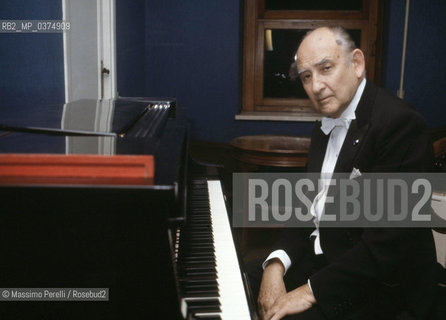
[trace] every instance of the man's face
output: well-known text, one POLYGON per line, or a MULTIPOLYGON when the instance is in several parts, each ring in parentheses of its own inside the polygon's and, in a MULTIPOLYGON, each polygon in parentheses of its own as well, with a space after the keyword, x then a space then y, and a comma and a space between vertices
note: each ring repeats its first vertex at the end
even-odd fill
POLYGON ((340 116, 347 107, 353 98, 359 84, 362 73, 360 76, 356 66, 351 60, 351 53, 345 53, 341 46, 336 43, 335 35, 328 29, 322 28, 314 31, 303 41, 299 47, 297 64, 298 72, 304 88, 313 105, 316 110, 326 116, 335 118, 340 116))

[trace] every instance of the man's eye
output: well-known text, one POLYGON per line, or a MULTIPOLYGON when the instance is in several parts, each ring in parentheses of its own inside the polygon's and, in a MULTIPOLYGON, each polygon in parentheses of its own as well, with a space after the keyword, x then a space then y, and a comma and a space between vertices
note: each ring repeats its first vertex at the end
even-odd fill
POLYGON ((301 76, 301 80, 304 82, 308 81, 311 77, 309 74, 305 74, 301 76))
POLYGON ((325 70, 323 71, 330 71, 332 67, 331 65, 327 65, 326 66, 325 65, 323 69, 325 70))

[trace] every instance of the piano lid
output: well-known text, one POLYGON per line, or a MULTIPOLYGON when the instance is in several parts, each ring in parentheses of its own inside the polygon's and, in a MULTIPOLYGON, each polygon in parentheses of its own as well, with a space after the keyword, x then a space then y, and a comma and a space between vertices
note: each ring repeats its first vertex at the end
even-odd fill
MULTIPOLYGON (((170 100, 165 100, 141 98, 118 98, 120 99, 101 100, 83 99, 64 104, 58 104, 39 106, 31 108, 16 108, 7 110, 7 114, 0 115, 0 153, 55 153, 78 154, 104 154, 111 155, 121 153, 116 150, 117 138, 123 138, 128 132, 132 133, 140 120, 144 118, 151 120, 159 113, 156 109, 161 108, 167 108, 170 115, 174 112, 174 102, 170 100)), ((158 115, 158 123, 162 117, 158 115)), ((147 126, 155 126, 154 122, 147 126)))
POLYGON ((63 105, 52 105, 37 107, 31 109, 19 108, 5 112, 5 108, 0 111, 0 154, 37 154, 82 155, 152 155, 155 160, 155 174, 153 188, 177 191, 178 186, 182 179, 187 140, 187 124, 176 113, 175 101, 171 99, 167 100, 143 98, 120 98, 113 100, 84 100, 76 101, 63 105))
MULTIPOLYGON (((16 108, 9 110, 7 115, 4 115, 0 121, 0 128, 3 130, 38 132, 53 134, 70 135, 95 135, 112 136, 123 134, 136 123, 139 118, 149 109, 158 104, 156 101, 120 98, 121 99, 98 100, 86 99, 70 102, 62 105, 58 104, 54 105, 37 106, 31 110, 27 109, 16 108)), ((170 101, 160 101, 160 104, 170 103, 170 101)))

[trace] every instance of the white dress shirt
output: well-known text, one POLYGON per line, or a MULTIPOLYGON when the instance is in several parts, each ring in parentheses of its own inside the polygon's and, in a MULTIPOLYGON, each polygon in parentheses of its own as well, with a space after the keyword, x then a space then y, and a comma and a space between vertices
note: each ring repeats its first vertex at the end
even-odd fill
MULTIPOLYGON (((320 243, 319 232, 319 222, 324 211, 326 198, 330 180, 333 174, 339 154, 347 133, 349 127, 352 120, 356 119, 355 112, 356 109, 365 87, 366 79, 364 78, 360 84, 352 100, 349 105, 344 111, 339 118, 335 119, 326 118, 322 118, 322 125, 321 129, 326 134, 330 134, 321 171, 321 180, 319 184, 318 193, 313 201, 310 212, 314 217, 314 221, 316 228, 310 236, 315 237, 314 246, 315 255, 323 253, 320 243), (333 129, 329 132, 326 127, 327 122, 331 122, 332 119, 337 122, 333 129)), ((291 265, 291 261, 287 253, 283 250, 276 250, 269 255, 262 265, 264 269, 272 258, 277 258, 281 261, 285 268, 285 274, 291 265)))

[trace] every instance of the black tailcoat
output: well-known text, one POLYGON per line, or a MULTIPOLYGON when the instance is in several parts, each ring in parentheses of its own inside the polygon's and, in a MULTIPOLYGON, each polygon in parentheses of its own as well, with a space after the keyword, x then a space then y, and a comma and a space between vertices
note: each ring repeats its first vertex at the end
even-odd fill
MULTIPOLYGON (((420 320, 426 317, 432 304, 436 286, 435 273, 436 267, 435 248, 431 229, 409 228, 320 228, 321 247, 328 262, 327 266, 314 273, 310 278, 312 289, 318 305, 328 318, 332 318, 372 301, 374 296, 389 288, 403 300, 408 310, 420 320)), ((425 122, 417 112, 403 101, 389 94, 368 80, 356 110, 356 119, 351 122, 334 171, 349 173, 355 168, 363 172, 422 172, 430 170, 433 160, 432 146, 425 122)), ((309 236, 314 228, 287 229, 276 247, 284 249, 290 257, 293 263, 297 263, 309 252, 309 236)), ((307 167, 307 172, 320 172, 325 154, 328 138, 320 129, 321 123, 317 122, 313 131, 307 167)))

